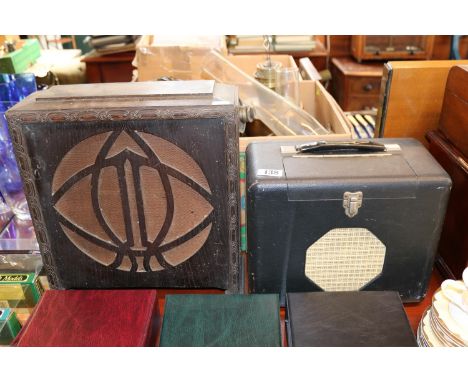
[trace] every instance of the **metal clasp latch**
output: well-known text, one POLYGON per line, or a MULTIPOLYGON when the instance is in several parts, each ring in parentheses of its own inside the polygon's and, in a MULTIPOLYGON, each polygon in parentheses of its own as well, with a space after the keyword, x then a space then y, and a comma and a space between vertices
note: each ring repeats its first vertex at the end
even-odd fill
POLYGON ((349 217, 351 218, 357 215, 358 214, 358 210, 362 205, 362 203, 363 193, 359 191, 360 192, 345 192, 343 196, 343 206, 345 210, 345 214, 349 217))

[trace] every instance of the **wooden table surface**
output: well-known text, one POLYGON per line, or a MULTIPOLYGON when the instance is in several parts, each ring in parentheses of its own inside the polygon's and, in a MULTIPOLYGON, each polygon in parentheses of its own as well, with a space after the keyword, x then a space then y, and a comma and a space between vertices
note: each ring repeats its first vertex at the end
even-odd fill
POLYGON ((416 333, 418 326, 424 312, 432 303, 432 298, 435 292, 439 288, 441 284, 444 279, 439 272, 436 267, 434 267, 430 281, 429 287, 425 298, 421 302, 417 303, 405 304, 405 310, 410 323, 413 330, 416 333))

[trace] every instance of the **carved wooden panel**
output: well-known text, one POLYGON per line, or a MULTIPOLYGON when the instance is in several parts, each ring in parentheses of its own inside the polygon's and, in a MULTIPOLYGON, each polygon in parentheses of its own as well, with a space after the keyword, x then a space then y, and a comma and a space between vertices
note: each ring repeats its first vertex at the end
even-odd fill
POLYGON ((59 163, 52 180, 52 197, 54 208, 60 213, 60 225, 71 242, 82 252, 101 264, 124 271, 139 272, 158 271, 178 265, 193 256, 205 242, 211 229, 212 213, 211 192, 207 179, 198 165, 190 156, 173 144, 154 135, 136 131, 116 131, 112 133, 101 133, 85 139, 72 148, 59 163))
POLYGON ((193 107, 153 107, 124 109, 115 107, 107 100, 101 108, 67 110, 51 103, 51 110, 12 109, 8 115, 9 124, 46 270, 52 285, 56 288, 122 288, 129 287, 218 288, 237 292, 239 285, 239 191, 237 105, 193 107))

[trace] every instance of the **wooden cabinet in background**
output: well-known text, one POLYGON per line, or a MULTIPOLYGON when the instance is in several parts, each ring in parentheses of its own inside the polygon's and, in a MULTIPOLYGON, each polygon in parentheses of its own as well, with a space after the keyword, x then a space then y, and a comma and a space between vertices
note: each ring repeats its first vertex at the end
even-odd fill
POLYGON ((439 125, 440 115, 442 108, 445 89, 449 72, 452 67, 458 65, 468 65, 468 60, 439 60, 435 61, 391 61, 385 64, 383 74, 380 105, 376 121, 376 136, 388 138, 403 137, 409 137, 417 139, 427 146, 425 135, 428 131, 437 129, 439 125))
MULTIPOLYGON (((452 36, 448 35, 436 35, 434 41, 434 46, 431 59, 434 60, 447 60, 450 58, 450 54, 451 46, 452 36)), ((460 40, 459 47, 459 51, 461 59, 465 59, 468 58, 468 36, 463 36, 460 40)))
POLYGON ((84 57, 81 61, 86 63, 86 75, 88 83, 126 82, 131 82, 134 68, 132 62, 135 56, 135 51, 127 51, 129 52, 124 52, 105 55, 98 55, 92 52, 84 57))
POLYGON ((429 149, 431 153, 452 178, 452 188, 438 249, 440 257, 439 264, 448 277, 454 279, 460 279, 464 270, 468 265, 468 204, 466 200, 468 193, 468 65, 453 66, 448 74, 438 129, 427 133, 426 137, 429 143, 429 149))
POLYGON ((351 54, 360 62, 363 60, 397 60, 430 59, 432 54, 434 43, 434 36, 410 35, 390 35, 386 36, 378 35, 374 36, 356 35, 351 38, 351 54))
MULTIPOLYGON (((329 40, 330 44, 329 48, 330 52, 330 58, 351 56, 351 46, 353 38, 360 37, 362 36, 342 35, 331 35, 329 40)), ((436 35, 434 36, 425 36, 434 38, 432 53, 429 59, 434 60, 448 60, 450 57, 450 48, 452 35, 436 35)), ((468 36, 462 36, 460 43, 460 52, 461 58, 468 58, 468 36)), ((315 35, 316 39, 321 42, 325 46, 327 46, 327 36, 323 35, 315 35)), ((381 37, 390 37, 388 36, 378 36, 381 37)))
POLYGON ((383 69, 383 63, 376 63, 360 64, 350 58, 333 58, 331 67, 332 77, 332 94, 344 111, 351 111, 364 110, 378 107, 379 103, 380 86, 383 69))

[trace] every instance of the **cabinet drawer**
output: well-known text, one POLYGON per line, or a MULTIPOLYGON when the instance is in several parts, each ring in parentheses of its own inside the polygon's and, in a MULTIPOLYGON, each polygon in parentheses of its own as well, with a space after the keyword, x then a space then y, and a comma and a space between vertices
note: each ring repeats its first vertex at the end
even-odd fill
POLYGON ((349 90, 352 96, 354 94, 369 95, 379 95, 380 86, 381 82, 381 77, 360 77, 358 78, 349 78, 349 90))
POLYGON ((365 110, 370 109, 374 107, 377 108, 379 104, 379 95, 366 97, 359 96, 361 97, 353 97, 351 94, 348 100, 344 106, 344 110, 347 111, 354 111, 365 110))

